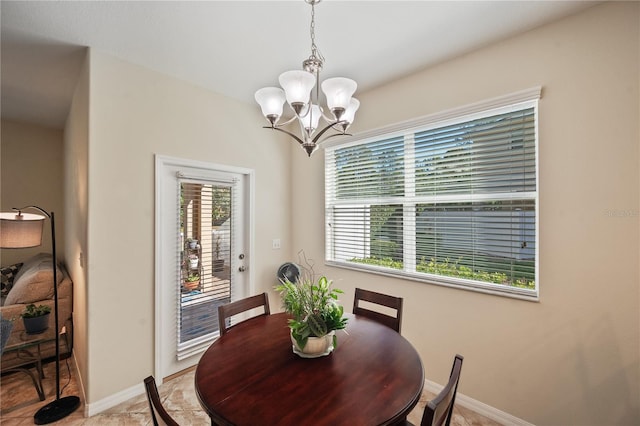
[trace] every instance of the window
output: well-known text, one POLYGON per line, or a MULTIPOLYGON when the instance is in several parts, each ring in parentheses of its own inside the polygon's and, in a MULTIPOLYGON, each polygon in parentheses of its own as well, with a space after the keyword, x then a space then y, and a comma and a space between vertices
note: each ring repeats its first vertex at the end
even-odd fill
POLYGON ((394 126, 327 147, 325 151, 326 261, 332 265, 400 276, 427 282, 525 298, 538 298, 537 269, 537 105, 540 89, 536 88, 507 97, 394 126))

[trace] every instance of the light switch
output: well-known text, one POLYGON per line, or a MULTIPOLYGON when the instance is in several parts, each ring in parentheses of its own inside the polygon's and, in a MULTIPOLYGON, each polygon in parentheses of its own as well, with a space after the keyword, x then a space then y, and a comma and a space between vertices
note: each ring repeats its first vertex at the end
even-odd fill
POLYGON ((281 247, 281 241, 278 237, 277 239, 273 239, 272 244, 272 248, 275 249, 280 249, 281 247))

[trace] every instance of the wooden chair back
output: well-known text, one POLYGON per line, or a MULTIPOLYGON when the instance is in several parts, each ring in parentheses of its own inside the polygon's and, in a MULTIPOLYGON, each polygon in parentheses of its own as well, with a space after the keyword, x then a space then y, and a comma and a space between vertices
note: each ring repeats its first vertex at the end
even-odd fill
POLYGON ((270 311, 268 298, 268 294, 266 292, 261 294, 249 297, 222 305, 218 307, 218 315, 220 334, 221 336, 225 334, 231 326, 227 320, 233 316, 246 311, 263 306, 264 308, 264 315, 270 315, 270 311))
POLYGON ((358 288, 356 288, 355 292, 353 310, 354 314, 368 317, 395 330, 400 333, 401 329, 403 302, 403 298, 388 295, 358 288), (364 301, 383 306, 395 310, 395 316, 392 316, 360 306, 360 301, 364 301))
POLYGON ((153 376, 150 376, 144 379, 144 382, 151 412, 153 424, 155 426, 163 425, 168 426, 179 426, 177 422, 170 416, 161 403, 155 380, 153 376))
POLYGON ((456 355, 448 383, 440 393, 432 400, 428 402, 422 417, 421 426, 439 426, 444 425, 449 426, 452 418, 454 406, 461 370, 463 359, 462 355, 456 355))

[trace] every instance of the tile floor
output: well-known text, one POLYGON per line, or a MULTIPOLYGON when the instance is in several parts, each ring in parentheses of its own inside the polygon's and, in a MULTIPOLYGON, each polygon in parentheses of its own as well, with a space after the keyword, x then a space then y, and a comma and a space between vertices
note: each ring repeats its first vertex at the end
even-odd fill
MULTIPOLYGON (((0 423, 4 426, 33 425, 33 414, 42 406, 51 401, 55 391, 55 363, 45 364, 45 378, 43 382, 47 399, 40 402, 29 378, 21 373, 15 373, 1 378, 0 395, 0 423)), ((202 410, 194 393, 193 370, 164 383, 158 388, 165 407, 180 425, 209 425, 209 419, 202 410)), ((55 424, 79 426, 108 425, 152 425, 145 393, 91 418, 83 418, 83 405, 71 415, 55 424)), ((494 426, 499 424, 474 412, 458 406, 454 411, 453 426, 494 426)), ((61 382, 62 396, 75 395, 80 396, 74 376, 69 377, 66 363, 61 361, 61 382)), ((425 391, 418 405, 409 416, 408 420, 414 424, 419 425, 424 403, 435 396, 425 391)))

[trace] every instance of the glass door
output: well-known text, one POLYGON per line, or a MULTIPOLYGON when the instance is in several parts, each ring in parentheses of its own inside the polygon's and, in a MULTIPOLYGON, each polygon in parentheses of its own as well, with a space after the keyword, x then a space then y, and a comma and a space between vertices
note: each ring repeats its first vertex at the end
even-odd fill
POLYGON ((250 241, 249 237, 251 206, 249 186, 253 178, 252 171, 158 156, 156 171, 156 319, 156 377, 164 378, 196 364, 200 354, 219 336, 217 307, 248 294, 250 271, 250 241))
POLYGON ((179 331, 178 352, 205 336, 215 337, 219 330, 217 315, 217 306, 230 302, 232 285, 231 262, 231 253, 234 242, 232 236, 232 224, 234 208, 232 201, 237 190, 236 183, 214 182, 199 182, 191 180, 182 180, 180 184, 180 221, 178 227, 179 236, 178 255, 180 266, 177 285, 180 291, 179 310, 179 331))

